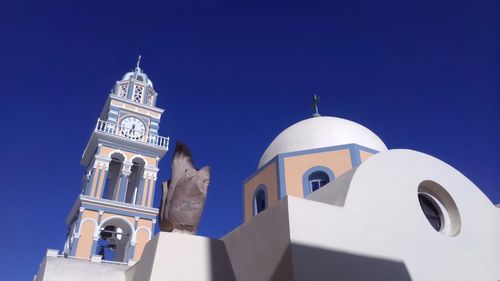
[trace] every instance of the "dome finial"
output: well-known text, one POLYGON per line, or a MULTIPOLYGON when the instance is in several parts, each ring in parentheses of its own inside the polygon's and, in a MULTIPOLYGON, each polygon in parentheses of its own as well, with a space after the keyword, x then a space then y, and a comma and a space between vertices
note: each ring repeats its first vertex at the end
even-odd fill
POLYGON ((318 95, 314 94, 313 99, 311 106, 311 107, 314 111, 313 117, 320 117, 321 115, 319 113, 318 106, 320 99, 318 95))
POLYGON ((136 66, 136 69, 140 69, 140 65, 141 55, 139 55, 138 58, 136 66))

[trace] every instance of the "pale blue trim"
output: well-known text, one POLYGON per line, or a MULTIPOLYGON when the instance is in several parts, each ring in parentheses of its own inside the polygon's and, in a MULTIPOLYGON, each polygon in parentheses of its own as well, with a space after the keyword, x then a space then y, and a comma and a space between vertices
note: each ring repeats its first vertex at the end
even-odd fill
POLYGON ((379 151, 366 147, 359 145, 355 145, 358 146, 359 150, 362 151, 369 152, 375 154, 379 152, 379 151))
POLYGON ((114 106, 110 106, 110 108, 108 112, 107 121, 111 122, 116 123, 117 119, 118 121, 118 116, 120 111, 118 107, 114 106))
POLYGON ((323 166, 315 166, 305 171, 302 177, 302 180, 304 197, 312 193, 311 186, 310 188, 309 176, 313 173, 319 171, 325 172, 328 176, 329 178, 329 182, 333 182, 335 178, 335 176, 333 172, 330 168, 323 166))
POLYGON ((98 216, 98 221, 97 222, 98 226, 100 226, 102 218, 102 214, 99 213, 98 216))
MULTIPOLYGON (((283 159, 287 157, 294 156, 309 154, 334 151, 348 149, 352 146, 358 146, 364 150, 370 152, 375 150, 355 144, 347 144, 345 145, 333 146, 313 149, 303 150, 299 151, 289 152, 279 154, 274 157, 244 180, 244 184, 251 180, 255 176, 259 173, 266 168, 276 160, 283 159)), ((280 163, 283 164, 285 163, 280 163)))
POLYGON ((150 178, 147 182, 148 182, 147 186, 146 187, 146 192, 144 196, 145 196, 145 205, 143 206, 148 206, 148 198, 151 182, 150 178))
MULTIPOLYGON (((91 253, 98 255, 97 254, 97 246, 99 238, 97 240, 93 240, 92 248, 91 253)), ((101 222, 102 218, 102 214, 100 212, 98 216, 97 226, 99 229, 101 222)), ((100 237, 100 231, 97 231, 97 232, 100 237)))
POLYGON ((135 252, 135 245, 130 245, 128 251, 128 255, 127 260, 132 260, 135 252))
POLYGON ((141 205, 144 191, 144 183, 145 181, 143 177, 142 176, 139 182, 138 195, 137 193, 136 205, 141 205))
MULTIPOLYGON (((74 230, 70 235, 72 235, 75 233, 80 233, 80 226, 82 214, 82 212, 78 211, 78 216, 75 222, 74 223, 76 224, 74 230)), ((75 256, 77 247, 78 246, 79 238, 75 238, 74 236, 73 241, 71 244, 71 250, 69 254, 71 256, 75 256)))
MULTIPOLYGON (((104 177, 103 185, 102 186, 99 196, 99 198, 103 198, 104 192, 106 187, 107 181, 107 176, 109 169, 109 168, 108 166, 108 170, 105 170, 104 177)), ((108 187, 109 189, 109 186, 108 187)))
MULTIPOLYGON (((276 161, 276 168, 277 188, 278 186, 277 194, 277 198, 280 199, 284 197, 280 195, 285 193, 281 191, 280 178, 280 172, 283 171, 282 166, 279 161, 278 156, 275 157, 269 161, 263 166, 253 173, 243 181, 243 199, 246 199, 245 198, 245 191, 244 189, 247 182, 254 178, 254 177, 276 161)), ((244 213, 244 205, 243 207, 243 215, 244 213)), ((242 201, 245 202, 244 200, 242 201)))
POLYGON ((92 168, 91 176, 90 177, 88 181, 86 186, 84 195, 86 195, 90 196, 91 189, 92 185, 93 179, 94 178, 96 169, 92 168))
POLYGON ((267 209, 267 208, 269 204, 269 200, 267 188, 264 184, 261 184, 255 189, 252 197, 252 212, 253 216, 256 216, 257 214, 257 205, 256 199, 257 193, 261 190, 263 190, 265 195, 265 206, 264 210, 267 209))
POLYGON ((144 156, 154 157, 152 158, 160 157, 161 153, 152 153, 152 151, 148 149, 149 150, 137 149, 130 146, 124 145, 117 144, 119 143, 100 140, 99 141, 98 143, 105 145, 108 147, 123 150, 125 150, 132 153, 140 154, 144 156))
POLYGON ((358 166, 361 164, 361 160, 359 147, 353 146, 349 148, 350 152, 351 162, 351 164, 353 168, 358 166))
POLYGON ((99 168, 98 171, 97 178, 96 182, 95 189, 93 197, 97 197, 97 193, 100 181, 101 173, 102 173, 102 169, 99 168))
POLYGON ((129 211, 118 209, 106 207, 97 206, 88 204, 82 204, 85 208, 90 210, 97 211, 101 210, 107 213, 122 215, 132 217, 138 216, 141 218, 148 219, 153 220, 151 219, 155 219, 158 217, 155 215, 149 215, 134 211, 129 211))
POLYGON ((151 203, 150 206, 153 206, 154 203, 155 189, 156 180, 153 180, 151 185, 150 185, 152 189, 151 203))
POLYGON ((361 150, 372 153, 378 153, 378 151, 370 148, 353 143, 342 145, 311 149, 304 150, 291 152, 282 153, 277 155, 270 160, 244 180, 243 186, 252 179, 258 174, 265 169, 270 165, 276 161, 277 169, 277 176, 278 198, 281 199, 286 196, 286 185, 285 174, 284 159, 288 157, 327 152, 342 150, 349 150, 351 154, 351 163, 354 167, 360 164, 360 157, 359 150, 361 150), (353 152, 358 151, 357 155, 353 152))
POLYGON ((285 197, 286 195, 286 181, 285 174, 284 159, 284 155, 278 155, 277 161, 278 177, 278 185, 277 183, 278 191, 278 198, 281 199, 285 197))
POLYGON ((118 199, 116 200, 123 202, 125 201, 127 185, 128 185, 128 176, 124 175, 121 175, 118 199))
POLYGON ((126 98, 130 100, 132 99, 133 87, 134 89, 136 75, 134 73, 134 76, 130 78, 129 87, 127 92, 127 96, 126 98))
POLYGON ((78 247, 79 238, 73 238, 73 241, 71 245, 71 250, 69 256, 74 256, 76 255, 77 245, 78 247))
POLYGON ((78 211, 78 215, 77 219, 75 223, 76 223, 76 227, 75 228, 74 233, 79 233, 80 231, 80 224, 81 220, 82 212, 78 211))
POLYGON ((245 184, 258 174, 265 169, 275 161, 278 157, 279 156, 276 156, 269 161, 263 166, 259 168, 249 176, 245 179, 243 181, 244 185, 245 184))
POLYGON ((308 154, 312 154, 324 152, 328 152, 341 150, 348 149, 355 146, 359 148, 359 149, 363 148, 363 150, 369 151, 373 151, 372 149, 353 143, 349 144, 347 144, 335 146, 325 147, 312 149, 302 150, 300 151, 288 152, 280 154, 278 155, 285 157, 296 156, 308 154))
MULTIPOLYGON (((128 256, 128 260, 134 259, 133 258, 133 257, 135 253, 135 245, 130 245, 129 248, 128 256)), ((138 220, 135 220, 136 219, 134 218, 135 221, 134 222, 134 231, 138 230, 137 229, 138 224, 138 220)))
POLYGON ((147 79, 146 77, 145 85, 146 83, 145 91, 142 98, 143 98, 143 99, 142 103, 147 105, 148 103, 148 97, 149 95, 150 87, 148 83, 147 79))
POLYGON ((91 255, 95 255, 99 254, 97 252, 97 247, 99 239, 97 240, 91 240, 93 241, 91 251, 91 255))

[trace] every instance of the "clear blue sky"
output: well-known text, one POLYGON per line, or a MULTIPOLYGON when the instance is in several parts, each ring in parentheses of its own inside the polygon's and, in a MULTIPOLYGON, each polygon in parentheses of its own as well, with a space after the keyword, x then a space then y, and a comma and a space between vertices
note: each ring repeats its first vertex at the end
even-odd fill
MULTIPOLYGON (((142 66, 159 91, 158 106, 166 109, 160 127, 160 134, 189 143, 198 166, 209 164, 212 168, 212 178, 207 205, 199 234, 218 238, 242 222, 242 181, 255 170, 262 153, 277 134, 290 125, 311 115, 310 100, 313 93, 321 95, 321 114, 342 117, 361 123, 379 135, 390 148, 409 148, 433 155, 452 165, 472 180, 495 203, 500 202, 500 112, 499 76, 500 72, 500 2, 463 1, 305 1, 298 3, 291 1, 122 1, 112 4, 105 1, 16 1, 0 2, 0 54, 1 99, 0 128, 2 133, 0 152, 1 189, 0 206, 3 220, 0 236, 3 245, 0 260, 3 280, 32 280, 47 247, 62 249, 66 233, 65 219, 79 192, 83 170, 79 163, 81 155, 110 90, 125 72, 133 68, 138 54, 143 55, 142 66)), ((160 164, 159 181, 169 179, 171 156, 170 152, 160 164)))

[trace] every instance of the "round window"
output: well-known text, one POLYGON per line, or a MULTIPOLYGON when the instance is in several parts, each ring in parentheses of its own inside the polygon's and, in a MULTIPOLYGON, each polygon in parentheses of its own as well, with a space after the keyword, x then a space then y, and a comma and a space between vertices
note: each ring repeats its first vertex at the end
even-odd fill
POLYGON ((449 236, 455 236, 460 232, 461 222, 458 209, 453 199, 443 186, 431 180, 425 180, 418 187, 418 200, 423 213, 429 223, 436 231, 449 236))
POLYGON ((420 193, 418 196, 419 202, 423 212, 429 222, 433 228, 437 231, 441 231, 442 227, 442 216, 440 212, 439 208, 435 202, 428 196, 424 194, 420 193))

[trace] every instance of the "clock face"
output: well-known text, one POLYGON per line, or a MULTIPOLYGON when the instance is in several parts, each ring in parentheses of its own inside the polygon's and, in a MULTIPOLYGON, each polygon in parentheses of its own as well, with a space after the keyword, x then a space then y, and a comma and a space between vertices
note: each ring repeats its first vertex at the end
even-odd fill
POLYGON ((138 139, 142 138, 145 133, 146 129, 145 124, 139 119, 135 117, 125 117, 121 122, 120 130, 121 134, 128 138, 134 139, 138 139))

